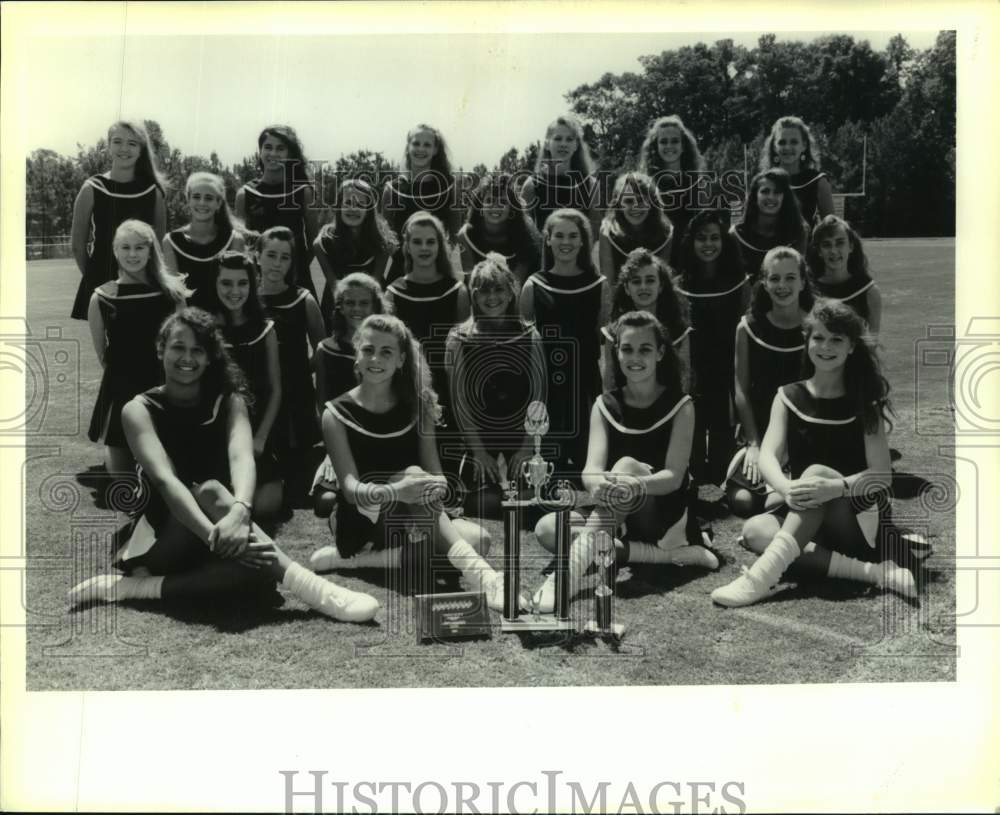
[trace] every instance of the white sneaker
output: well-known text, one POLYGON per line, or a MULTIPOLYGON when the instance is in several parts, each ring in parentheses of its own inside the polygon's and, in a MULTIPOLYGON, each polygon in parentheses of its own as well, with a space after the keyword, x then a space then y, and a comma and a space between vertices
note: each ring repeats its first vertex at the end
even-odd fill
POLYGON ((117 586, 124 576, 120 574, 101 574, 81 582, 69 591, 67 597, 71 606, 79 605, 97 602, 106 603, 117 602, 117 586))
POLYGON ((880 587, 893 592, 907 598, 918 598, 918 592, 915 580, 911 572, 907 569, 900 566, 890 559, 880 563, 881 574, 880 587))
POLYGON ((329 545, 320 548, 311 555, 309 559, 310 566, 313 571, 328 571, 342 567, 344 563, 344 559, 339 555, 339 552, 335 545, 329 545))
POLYGON ((365 593, 352 591, 328 581, 328 587, 319 603, 312 608, 317 611, 341 621, 350 622, 365 622, 374 618, 379 608, 379 603, 377 599, 365 593))
POLYGON ((671 551, 671 563, 680 566, 697 566, 712 570, 718 569, 720 564, 717 558, 710 550, 698 545, 687 545, 671 551))
POLYGON ((750 605, 768 597, 781 590, 777 587, 764 586, 759 580, 751 576, 749 570, 744 566, 740 577, 725 586, 715 589, 710 595, 713 602, 726 607, 738 607, 750 605))
MULTIPOLYGON (((476 581, 466 579, 470 584, 470 589, 474 591, 480 591, 485 594, 488 607, 492 610, 502 613, 504 608, 505 583, 503 574, 492 569, 484 569, 476 581)), ((519 611, 527 611, 529 607, 526 599, 523 594, 518 594, 519 611)))
POLYGON ((556 584, 554 571, 547 576, 544 583, 534 594, 532 600, 532 608, 537 610, 540 613, 553 613, 555 606, 555 588, 556 584))

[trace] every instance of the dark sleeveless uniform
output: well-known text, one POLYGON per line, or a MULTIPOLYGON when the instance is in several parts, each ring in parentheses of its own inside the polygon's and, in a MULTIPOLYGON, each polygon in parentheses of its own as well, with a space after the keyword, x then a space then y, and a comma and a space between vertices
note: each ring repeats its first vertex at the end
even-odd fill
POLYGON ((187 275, 186 286, 195 291, 187 304, 211 311, 217 307, 217 298, 212 289, 214 272, 223 253, 229 250, 235 239, 235 234, 231 228, 221 232, 214 240, 207 244, 197 243, 190 238, 183 228, 169 232, 166 239, 173 250, 177 265, 177 271, 183 275, 187 275))
POLYGON ((318 393, 319 400, 324 404, 338 397, 344 392, 353 388, 358 382, 354 369, 356 355, 352 344, 345 346, 334 340, 327 338, 317 348, 317 367, 323 369, 324 376, 325 390, 318 393))
POLYGON ((849 306, 867 323, 870 318, 867 293, 876 282, 866 274, 852 276, 840 283, 825 283, 815 278, 811 279, 815 292, 818 296, 842 302, 849 306))
POLYGON ((295 463, 287 461, 286 448, 301 449, 310 447, 321 438, 315 412, 315 394, 310 366, 309 343, 305 310, 305 299, 309 294, 305 289, 289 287, 284 292, 274 295, 259 294, 266 315, 274 321, 279 344, 282 390, 282 406, 271 433, 275 438, 276 452, 283 465, 291 466, 295 463))
POLYGON ((586 215, 600 205, 598 197, 597 183, 592 176, 581 177, 577 174, 573 176, 568 175, 560 176, 549 173, 536 173, 532 176, 536 199, 531 208, 531 216, 539 231, 543 231, 545 222, 549 215, 556 210, 564 208, 576 209, 586 215))
MULTIPOLYGON (((386 484, 392 476, 419 462, 419 429, 414 418, 401 402, 385 413, 373 413, 358 404, 345 392, 334 400, 326 403, 326 407, 344 425, 359 481, 386 484)), ((338 500, 336 509, 337 549, 342 556, 350 558, 370 542, 377 550, 387 546, 385 523, 390 517, 404 523, 405 516, 397 505, 384 506, 374 522, 345 500, 338 500)))
POLYGON ((417 283, 403 276, 391 283, 388 288, 393 297, 393 313, 406 324, 420 344, 432 374, 433 385, 442 406, 444 423, 449 426, 450 406, 445 354, 447 334, 458 321, 458 296, 463 284, 451 278, 445 278, 429 283, 417 283))
POLYGON ((827 174, 811 169, 805 169, 790 178, 791 188, 795 194, 798 201, 802 216, 807 225, 811 228, 818 219, 818 182, 827 174))
MULTIPOLYGON (((459 216, 455 199, 455 179, 446 179, 439 174, 427 172, 421 174, 415 184, 407 175, 401 175, 386 183, 386 188, 389 192, 389 203, 381 209, 383 215, 402 243, 402 230, 408 218, 418 211, 426 211, 436 216, 445 228, 446 240, 450 242, 459 229, 459 216)), ((402 244, 392 256, 385 280, 387 284, 405 275, 405 260, 402 244)), ((448 252, 448 247, 443 245, 438 251, 448 252)))
POLYGON ((745 316, 739 323, 746 329, 750 380, 750 385, 748 397, 756 426, 761 440, 766 430, 774 397, 779 387, 798 380, 802 372, 802 359, 805 346, 802 327, 779 328, 766 318, 758 319, 751 315, 745 316))
POLYGON ((557 464, 568 470, 567 460, 573 459, 573 471, 578 473, 585 463, 591 405, 601 391, 598 359, 600 348, 600 318, 603 290, 606 280, 595 272, 569 276, 559 276, 547 271, 539 271, 528 278, 532 285, 536 327, 541 335, 548 376, 547 406, 550 418, 550 432, 547 440, 558 443, 561 449, 557 464))
MULTIPOLYGON (((631 457, 650 466, 656 472, 663 469, 671 438, 674 418, 683 405, 691 400, 690 396, 668 388, 649 406, 641 409, 626 404, 623 389, 603 392, 596 403, 604 421, 608 440, 606 467, 610 470, 616 462, 625 457, 631 457)), ((656 527, 652 529, 640 528, 634 517, 625 518, 626 538, 648 542, 656 542, 682 518, 687 508, 689 476, 686 472, 682 483, 672 494, 649 496, 655 506, 656 527)))
POLYGON ((657 191, 657 202, 674 227, 670 261, 675 267, 678 261, 681 244, 691 220, 699 209, 698 202, 699 195, 706 198, 706 206, 711 205, 713 199, 711 193, 699 192, 700 177, 697 173, 678 171, 663 171, 656 174, 655 179, 657 191))
POLYGON ((74 319, 86 320, 90 297, 96 287, 117 277, 117 262, 114 256, 112 243, 115 231, 122 222, 129 219, 137 219, 153 226, 158 189, 156 185, 147 180, 134 179, 129 182, 115 181, 100 175, 89 177, 85 183, 92 188, 93 204, 87 242, 87 258, 70 316, 74 319))
POLYGON ((648 246, 643 241, 642 236, 633 236, 626 234, 612 235, 602 222, 602 233, 610 246, 613 260, 614 276, 613 283, 617 283, 622 268, 629 253, 639 247, 647 248, 652 254, 657 256, 670 243, 672 239, 676 240, 676 231, 672 231, 665 236, 663 240, 654 246, 648 246))
POLYGON ((96 288, 107 341, 104 369, 88 432, 89 440, 110 446, 126 448, 127 442, 121 424, 121 410, 134 396, 162 381, 162 366, 157 357, 156 338, 163 320, 174 311, 174 301, 157 288, 136 283, 122 284, 112 280, 96 288))
POLYGON ((488 235, 477 233, 469 222, 462 226, 457 236, 457 241, 461 254, 463 269, 470 273, 474 266, 485 259, 491 251, 501 254, 512 271, 518 266, 524 267, 527 276, 538 270, 541 264, 541 257, 537 246, 519 249, 506 237, 499 243, 493 242, 488 235))
MULTIPOLYGON (((245 323, 239 326, 225 325, 222 330, 226 346, 232 357, 246 376, 252 400, 248 407, 252 430, 257 430, 271 394, 266 346, 268 337, 274 330, 274 322, 268 319, 259 324, 245 323)), ((256 459, 258 486, 278 478, 275 438, 278 428, 281 409, 272 426, 263 454, 256 459)))
POLYGON ((289 186, 284 183, 266 183, 260 177, 243 185, 247 228, 261 233, 270 227, 281 226, 289 228, 295 237, 295 249, 293 259, 296 283, 307 290, 316 297, 308 262, 310 248, 307 244, 305 217, 305 191, 311 188, 310 182, 296 182, 289 186))

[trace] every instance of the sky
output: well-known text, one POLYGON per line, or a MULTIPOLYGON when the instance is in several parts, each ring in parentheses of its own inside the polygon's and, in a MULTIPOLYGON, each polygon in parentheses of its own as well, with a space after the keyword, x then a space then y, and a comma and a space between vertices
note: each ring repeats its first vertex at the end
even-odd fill
MULTIPOLYGON (((607 72, 639 71, 639 56, 695 43, 730 38, 751 48, 763 31, 705 31, 604 34, 588 33, 496 34, 409 32, 311 36, 303 34, 252 35, 220 33, 149 34, 125 15, 103 32, 36 34, 30 51, 45 58, 13 65, 23 98, 32 102, 32 114, 14 119, 28 150, 43 147, 74 156, 77 143, 94 144, 118 117, 158 120, 169 144, 185 153, 207 156, 214 150, 227 165, 255 152, 257 132, 268 123, 288 123, 297 129, 309 159, 330 161, 362 147, 380 151, 393 160, 401 160, 406 131, 419 122, 431 123, 445 134, 454 164, 469 169, 479 161, 491 167, 510 146, 522 147, 543 137, 546 124, 567 109, 564 93, 607 72)), ((848 31, 881 50, 896 31, 848 31)), ((932 46, 937 30, 902 31, 913 48, 932 46)), ((782 39, 810 39, 831 31, 777 34, 782 39)))

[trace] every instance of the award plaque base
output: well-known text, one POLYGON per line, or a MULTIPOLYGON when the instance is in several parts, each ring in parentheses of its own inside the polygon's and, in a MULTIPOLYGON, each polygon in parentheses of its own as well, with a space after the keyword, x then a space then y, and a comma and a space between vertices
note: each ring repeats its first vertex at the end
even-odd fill
POLYGON ((625 634, 625 626, 621 624, 613 624, 606 629, 599 626, 596 620, 589 620, 584 627, 584 633, 591 636, 610 637, 619 640, 623 638, 625 634))
POLYGON ((480 592, 453 592, 449 593, 414 595, 414 606, 417 643, 472 638, 492 638, 492 625, 485 595, 480 592))
POLYGON ((571 620, 561 620, 550 614, 535 615, 528 612, 523 615, 513 619, 502 619, 501 628, 502 633, 569 631, 575 631, 575 626, 571 620))

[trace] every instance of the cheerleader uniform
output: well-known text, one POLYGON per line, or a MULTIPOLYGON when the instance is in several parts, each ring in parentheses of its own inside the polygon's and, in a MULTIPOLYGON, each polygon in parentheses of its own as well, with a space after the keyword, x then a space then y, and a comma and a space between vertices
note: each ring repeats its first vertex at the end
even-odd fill
POLYGON ((539 269, 541 258, 536 246, 519 249, 507 237, 498 242, 491 241, 488 235, 476 233, 471 224, 465 223, 457 234, 457 241, 461 256, 463 270, 468 273, 492 251, 502 255, 508 266, 514 272, 520 284, 529 275, 539 269), (519 266, 523 274, 517 272, 519 266))
POLYGON ((449 425, 450 405, 446 367, 446 338, 451 328, 458 322, 457 317, 458 296, 463 284, 451 278, 445 278, 429 283, 421 283, 402 277, 392 282, 387 289, 392 293, 394 314, 405 323, 420 344, 432 375, 433 386, 438 395, 443 412, 443 422, 449 425))
POLYGON ((93 204, 87 242, 87 260, 70 315, 74 319, 86 320, 91 295, 95 288, 106 282, 114 280, 117 275, 117 263, 114 257, 112 244, 115 231, 122 222, 129 219, 137 219, 153 225, 158 189, 155 184, 147 180, 134 179, 129 182, 116 181, 101 175, 94 175, 84 182, 92 188, 93 204))
POLYGON ((306 238, 305 211, 305 191, 312 188, 309 182, 296 182, 290 190, 283 182, 266 183, 261 179, 256 179, 243 185, 247 228, 261 233, 270 227, 281 226, 289 228, 295 237, 294 263, 297 285, 316 295, 308 263, 309 249, 306 238))
POLYGON ((691 386, 696 412, 696 423, 691 462, 695 477, 707 483, 721 483, 725 475, 725 467, 731 456, 732 447, 730 434, 735 372, 735 329, 740 320, 743 288, 748 282, 745 277, 734 284, 726 284, 720 291, 689 285, 688 290, 677 288, 689 300, 692 330, 691 349, 691 386), (706 470, 706 429, 711 440, 706 470))
MULTIPOLYGON (((403 227, 410 216, 419 211, 426 211, 436 216, 444 226, 447 240, 451 241, 458 228, 458 217, 453 199, 455 190, 455 179, 449 179, 445 184, 443 175, 427 172, 420 175, 419 180, 414 183, 407 175, 401 175, 387 182, 386 187, 389 193, 389 204, 382 209, 382 213, 397 236, 402 236, 403 227)), ((392 256, 385 282, 389 283, 405 275, 405 262, 402 245, 392 256)), ((439 247, 439 251, 446 252, 449 247, 439 247)))
MULTIPOLYGON (((635 237, 627 234, 612 235, 602 223, 602 234, 608 242, 612 254, 614 273, 613 283, 617 283, 622 268, 629 253, 636 248, 645 247, 644 236, 635 237)), ((676 232, 671 230, 657 246, 647 248, 650 253, 657 256, 670 244, 676 232)))
MULTIPOLYGON (((169 402, 158 386, 136 396, 147 408, 158 438, 179 480, 188 487, 213 479, 231 488, 228 451, 228 399, 222 394, 193 406, 178 406, 169 402)), ((158 544, 171 513, 164 499, 138 466, 141 493, 138 497, 142 512, 128 525, 124 534, 126 542, 117 552, 116 565, 128 574, 140 566, 155 575, 172 574, 190 570, 216 557, 193 533, 172 542, 169 548, 158 544)))
MULTIPOLYGON (((374 413, 361 406, 345 392, 336 399, 326 403, 326 407, 345 427, 358 478, 361 482, 386 484, 392 476, 419 462, 419 430, 410 410, 400 402, 386 413, 374 413)), ((386 520, 393 519, 405 527, 407 515, 404 509, 395 503, 383 505, 377 516, 361 511, 357 506, 342 500, 337 502, 336 516, 337 548, 342 557, 352 557, 369 543, 376 549, 386 548, 386 520)))
POLYGON ((536 173, 532 176, 536 198, 531 208, 531 215, 537 228, 542 232, 546 220, 551 213, 559 209, 566 208, 575 209, 585 214, 589 213, 599 205, 597 183, 593 176, 584 177, 564 175, 554 175, 550 173, 536 173))
MULTIPOLYGON (((536 364, 535 344, 539 339, 535 328, 518 326, 515 331, 469 334, 457 331, 458 349, 456 358, 452 360, 452 379, 462 392, 465 414, 457 417, 459 427, 475 429, 484 450, 494 458, 502 451, 507 459, 522 446, 525 439, 524 421, 527 408, 537 387, 532 386, 543 381, 546 372, 536 364)), ((463 458, 464 465, 470 457, 468 453, 463 458)))
POLYGON ((834 300, 847 304, 868 324, 869 318, 869 312, 867 292, 876 282, 866 274, 852 276, 842 282, 832 283, 826 283, 819 279, 812 278, 812 283, 817 296, 834 300))
POLYGON ((731 232, 736 238, 739 246, 741 261, 744 272, 751 282, 756 281, 760 274, 763 261, 765 256, 769 250, 777 246, 789 246, 803 254, 804 250, 804 245, 793 245, 778 235, 768 237, 762 236, 756 232, 745 223, 733 225, 731 232))
MULTIPOLYGON (((801 376, 802 356, 805 347, 802 327, 784 328, 777 327, 765 316, 744 315, 739 324, 746 332, 750 383, 747 396, 759 439, 763 439, 769 422, 773 398, 781 386, 796 381, 801 376)), ((746 448, 738 452, 729 466, 728 480, 739 486, 762 495, 767 492, 767 485, 762 481, 755 485, 746 480, 740 468, 746 448)))
MULTIPOLYGON (((622 457, 631 457, 651 467, 654 472, 663 469, 672 434, 673 419, 684 404, 692 399, 689 395, 668 388, 648 407, 638 408, 627 405, 622 388, 603 392, 597 402, 607 435, 607 464, 609 468, 622 457)), ((656 512, 631 515, 626 518, 623 540, 627 546, 629 540, 648 542, 660 542, 669 532, 668 549, 673 545, 686 545, 688 541, 686 530, 689 476, 686 472, 682 484, 674 491, 665 495, 648 496, 646 500, 654 502, 656 512), (649 516, 655 517, 655 525, 649 525, 649 516), (648 519, 645 524, 639 521, 643 518, 648 519)))
MULTIPOLYGON (((317 377, 317 387, 322 380, 324 384, 323 390, 318 392, 319 401, 324 404, 338 397, 346 391, 351 390, 357 383, 354 366, 356 356, 352 343, 344 344, 332 337, 324 340, 318 345, 316 353, 316 367, 323 370, 324 378, 317 377)), ((314 494, 318 488, 324 492, 335 492, 339 489, 335 471, 328 454, 319 465, 314 476, 310 492, 314 494)))
MULTIPOLYGON (((339 280, 355 272, 365 273, 382 284, 385 269, 376 269, 376 254, 367 254, 362 258, 355 257, 349 262, 337 248, 331 230, 325 228, 320 234, 320 245, 330 262, 334 267, 334 273, 339 280)), ((319 305, 328 331, 332 329, 332 315, 334 308, 334 287, 327 282, 324 289, 319 305)))
MULTIPOLYGON (((786 441, 788 465, 792 479, 799 479, 807 467, 814 464, 826 465, 847 476, 867 469, 863 425, 854 412, 853 400, 848 396, 833 398, 819 398, 811 395, 803 381, 781 386, 778 393, 788 412, 786 441)), ((880 489, 869 494, 852 495, 850 501, 856 515, 861 534, 854 536, 825 534, 823 526, 812 536, 817 545, 865 561, 880 562, 890 555, 885 551, 887 541, 879 535, 881 515, 888 509, 890 496, 887 491, 880 489)))
POLYGON ((110 281, 95 289, 107 339, 103 374, 88 432, 89 440, 114 447, 128 447, 121 423, 121 412, 124 405, 136 395, 162 381, 162 369, 157 357, 156 338, 163 320, 174 311, 174 302, 157 288, 142 284, 110 281))
POLYGON ((282 404, 272 432, 275 439, 277 454, 283 465, 290 466, 291 462, 286 460, 286 449, 304 449, 312 446, 321 438, 315 412, 315 394, 310 367, 309 346, 305 308, 305 299, 309 293, 303 288, 288 287, 282 293, 259 296, 266 315, 274 321, 279 345, 282 391, 282 404))
MULTIPOLYGON (((239 326, 225 325, 222 330, 226 347, 247 378, 252 400, 248 407, 253 432, 257 430, 271 394, 267 354, 267 338, 274 329, 274 322, 268 318, 261 324, 245 323, 239 326)), ((280 478, 274 441, 280 417, 280 408, 279 415, 272 426, 263 454, 256 459, 258 485, 280 478)))
POLYGON ((818 186, 820 179, 824 178, 826 174, 812 169, 804 169, 790 178, 790 185, 797 198, 803 219, 811 227, 817 219, 818 211, 818 186))
POLYGON ((221 231, 213 241, 204 244, 193 241, 183 228, 169 232, 166 239, 173 250, 177 265, 176 271, 183 275, 187 275, 186 286, 195 291, 188 304, 211 311, 218 307, 215 293, 210 290, 214 272, 223 253, 229 250, 235 240, 235 232, 230 228, 221 231))
MULTIPOLYGON (((655 179, 657 191, 656 201, 661 209, 666 214, 673 226, 674 241, 672 245, 670 261, 672 265, 676 265, 679 258, 680 245, 691 219, 698 210, 697 201, 699 180, 700 176, 696 173, 675 171, 665 171, 657 174, 655 179)), ((709 198, 709 202, 715 199, 709 198)))
POLYGON ((533 292, 536 326, 541 335, 547 363, 548 391, 547 403, 550 419, 550 439, 559 443, 558 466, 569 472, 569 460, 573 461, 573 471, 580 473, 586 459, 590 409, 601 389, 598 361, 600 350, 600 336, 599 324, 603 291, 606 280, 596 272, 569 276, 560 276, 541 270, 528 278, 533 292))

